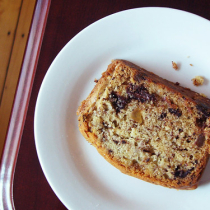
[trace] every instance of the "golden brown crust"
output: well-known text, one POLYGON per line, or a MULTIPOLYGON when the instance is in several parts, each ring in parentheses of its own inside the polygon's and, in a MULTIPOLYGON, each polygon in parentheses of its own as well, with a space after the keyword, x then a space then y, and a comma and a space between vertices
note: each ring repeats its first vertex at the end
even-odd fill
POLYGON ((83 101, 77 111, 77 115, 78 115, 83 112, 86 112, 91 105, 96 99, 97 101, 97 97, 102 87, 106 88, 105 87, 108 83, 110 78, 114 71, 114 63, 113 63, 109 65, 107 71, 105 71, 102 75, 102 76, 95 86, 94 88, 89 95, 86 100, 83 101))
MULTIPOLYGON (((148 85, 155 84, 158 88, 166 90, 171 93, 175 94, 179 97, 183 99, 186 104, 190 103, 194 104, 199 111, 207 118, 209 118, 210 112, 210 100, 194 92, 189 89, 185 88, 161 78, 154 74, 143 69, 128 61, 122 60, 114 60, 108 67, 107 71, 104 72, 87 99, 83 101, 77 111, 77 115, 79 115, 78 122, 79 120, 79 129, 82 134, 98 151, 107 161, 124 173, 154 184, 161 185, 165 187, 173 188, 178 189, 194 189, 198 187, 198 182, 207 163, 210 150, 210 143, 209 122, 205 131, 206 140, 205 149, 204 148, 205 153, 200 161, 199 167, 193 175, 194 176, 187 179, 186 177, 186 184, 177 182, 178 179, 164 179, 158 178, 138 169, 139 165, 129 165, 123 164, 111 153, 107 152, 107 149, 103 146, 102 146, 100 141, 98 141, 98 136, 92 131, 87 118, 91 109, 98 100, 105 89, 108 85, 113 75, 117 65, 121 65, 131 69, 131 82, 138 83, 139 81, 146 80, 148 85)), ((171 108, 175 106, 174 104, 170 104, 171 108)), ((199 128, 201 133, 203 128, 199 128)), ((171 103, 170 101, 167 103, 171 103)))

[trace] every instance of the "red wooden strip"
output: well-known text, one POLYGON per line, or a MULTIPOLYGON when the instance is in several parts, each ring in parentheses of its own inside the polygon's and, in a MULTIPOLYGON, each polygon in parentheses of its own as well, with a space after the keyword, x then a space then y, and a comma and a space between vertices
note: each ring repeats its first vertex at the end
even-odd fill
POLYGON ((1 194, 0 203, 0 209, 15 209, 13 201, 13 189, 12 191, 14 173, 18 152, 21 139, 22 135, 23 128, 28 107, 30 96, 39 55, 48 14, 51 1, 49 0, 38 0, 35 11, 25 54, 18 86, 17 89, 14 103, 9 126, 8 131, 1 162, 0 175, 0 196, 1 194))

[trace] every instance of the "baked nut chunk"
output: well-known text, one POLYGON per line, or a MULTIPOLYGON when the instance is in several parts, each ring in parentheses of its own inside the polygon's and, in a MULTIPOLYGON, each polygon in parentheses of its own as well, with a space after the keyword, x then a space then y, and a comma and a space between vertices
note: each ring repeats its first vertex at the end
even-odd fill
POLYGON ((198 182, 207 163, 210 151, 210 100, 190 90, 177 85, 139 67, 130 62, 123 60, 114 60, 103 74, 90 94, 81 104, 77 111, 80 131, 83 135, 98 151, 102 156, 114 166, 124 173, 152 183, 171 188, 182 189, 194 189, 198 186, 198 182))

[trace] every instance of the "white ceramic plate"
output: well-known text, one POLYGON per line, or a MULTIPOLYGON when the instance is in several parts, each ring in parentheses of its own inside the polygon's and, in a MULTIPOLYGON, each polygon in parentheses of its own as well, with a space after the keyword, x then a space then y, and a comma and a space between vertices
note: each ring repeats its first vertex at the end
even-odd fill
POLYGON ((202 178, 199 188, 193 191, 179 191, 154 185, 123 174, 104 160, 97 152, 95 148, 88 144, 78 131, 76 111, 81 102, 88 94, 94 86, 94 79, 100 77, 101 73, 105 70, 113 58, 126 59, 139 65, 173 82, 177 82, 198 92, 203 93, 210 97, 210 22, 198 16, 182 11, 165 8, 141 8, 121 12, 111 15, 96 22, 82 31, 67 44, 58 55, 50 67, 47 73, 40 90, 35 111, 35 138, 38 155, 44 173, 53 190, 68 209, 77 210, 91 210, 95 209, 106 210, 142 210, 159 209, 164 210, 191 209, 205 209, 209 207, 210 190, 210 163, 202 178), (198 74, 205 77, 204 86, 196 87, 192 85, 191 79, 198 74), (176 61, 180 69, 176 72, 172 67, 171 61, 176 61))

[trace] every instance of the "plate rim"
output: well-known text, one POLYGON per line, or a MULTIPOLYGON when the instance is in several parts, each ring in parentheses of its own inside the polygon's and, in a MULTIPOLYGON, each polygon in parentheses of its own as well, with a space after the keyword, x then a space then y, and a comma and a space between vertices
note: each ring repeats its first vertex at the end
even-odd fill
POLYGON ((207 19, 203 17, 196 14, 194 14, 190 12, 174 8, 166 7, 142 7, 138 8, 133 8, 120 11, 106 16, 94 22, 87 26, 78 33, 71 39, 69 40, 56 56, 53 60, 53 61, 49 67, 45 75, 39 90, 38 96, 36 101, 34 119, 34 130, 35 144, 38 157, 41 167, 48 182, 50 186, 56 195, 68 209, 69 207, 65 200, 62 199, 57 191, 54 187, 53 183, 52 183, 50 178, 49 177, 49 173, 48 175, 44 166, 43 160, 40 159, 40 153, 39 155, 40 150, 38 148, 37 131, 37 120, 39 111, 38 110, 38 104, 40 103, 41 93, 43 90, 43 85, 47 80, 48 76, 53 68, 54 63, 56 63, 58 58, 65 49, 76 39, 81 35, 79 34, 85 33, 87 29, 88 29, 95 26, 95 25, 108 18, 111 18, 119 14, 133 11, 134 10, 143 10, 154 9, 163 10, 161 9, 168 10, 172 10, 178 12, 185 13, 191 16, 193 16, 209 22, 210 24, 210 21, 207 19))

